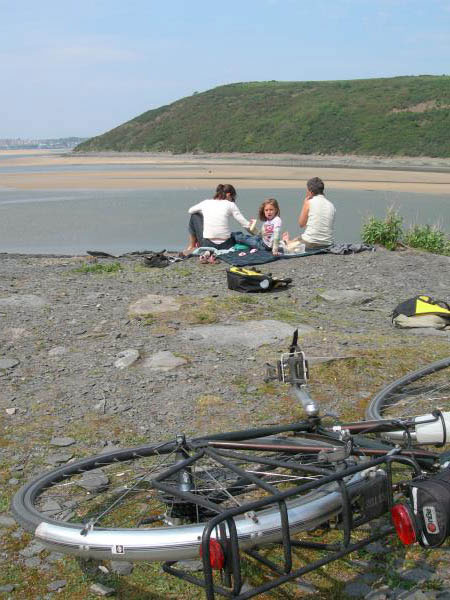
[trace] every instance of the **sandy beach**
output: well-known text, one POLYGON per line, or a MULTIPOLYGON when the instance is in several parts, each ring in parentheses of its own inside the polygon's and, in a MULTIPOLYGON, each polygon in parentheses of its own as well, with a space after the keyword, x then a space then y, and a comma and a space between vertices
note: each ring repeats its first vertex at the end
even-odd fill
POLYGON ((324 180, 329 188, 361 190, 379 190, 422 193, 450 194, 450 159, 416 158, 395 158, 340 156, 258 155, 180 155, 128 153, 75 154, 71 153, 61 154, 43 150, 0 151, 0 189, 28 190, 39 189, 211 189, 219 182, 230 182, 243 189, 273 187, 291 189, 302 188, 309 177, 318 175, 324 180))

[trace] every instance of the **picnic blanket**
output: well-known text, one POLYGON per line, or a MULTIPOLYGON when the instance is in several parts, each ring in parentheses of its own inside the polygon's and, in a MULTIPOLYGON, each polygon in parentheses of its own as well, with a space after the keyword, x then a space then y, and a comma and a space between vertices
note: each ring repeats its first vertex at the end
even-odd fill
POLYGON ((351 254, 369 250, 374 251, 375 247, 363 244, 339 243, 326 248, 318 249, 311 249, 302 253, 282 254, 275 256, 269 251, 263 250, 259 250, 251 252, 239 252, 229 251, 220 255, 220 259, 234 266, 239 266, 258 265, 268 263, 282 259, 287 259, 303 257, 318 254, 329 253, 341 255, 346 254, 351 254))
POLYGON ((271 251, 262 250, 258 250, 252 253, 248 252, 245 253, 241 252, 231 252, 220 255, 220 259, 234 266, 259 265, 283 259, 293 258, 311 255, 311 254, 326 253, 329 251, 325 249, 321 249, 319 250, 313 250, 302 253, 294 254, 281 254, 274 256, 271 251))

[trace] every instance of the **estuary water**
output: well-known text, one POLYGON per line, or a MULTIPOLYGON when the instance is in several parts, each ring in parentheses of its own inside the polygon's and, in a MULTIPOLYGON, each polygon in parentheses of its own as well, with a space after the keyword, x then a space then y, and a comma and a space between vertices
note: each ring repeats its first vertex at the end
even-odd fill
MULTIPOLYGON (((191 190, 66 190, 54 191, 38 190, 24 191, 0 189, 0 252, 58 254, 82 254, 89 250, 100 250, 114 254, 143 250, 181 249, 186 245, 188 210, 190 206, 209 196, 205 189, 191 190)), ((404 218, 405 226, 414 223, 436 225, 448 232, 450 228, 450 195, 429 195, 393 192, 342 190, 329 187, 326 196, 336 205, 336 242, 359 242, 363 222, 371 215, 383 217, 390 206, 394 206, 404 218)), ((245 189, 238 195, 238 206, 247 218, 256 217, 259 205, 265 197, 276 197, 280 204, 284 231, 289 231, 291 235, 298 235, 297 219, 303 198, 298 191, 287 189, 245 189)), ((241 229, 235 222, 231 229, 241 229)))

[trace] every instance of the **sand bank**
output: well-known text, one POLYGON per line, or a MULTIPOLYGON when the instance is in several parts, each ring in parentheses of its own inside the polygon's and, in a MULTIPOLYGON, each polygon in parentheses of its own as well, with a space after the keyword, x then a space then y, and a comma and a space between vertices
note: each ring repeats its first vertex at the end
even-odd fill
POLYGON ((10 152, 0 163, 0 188, 29 190, 34 189, 213 189, 218 182, 231 182, 238 188, 302 188, 309 177, 318 175, 323 178, 328 188, 363 190, 379 190, 422 193, 450 194, 450 159, 427 159, 360 157, 343 156, 339 157, 281 155, 203 155, 199 156, 147 154, 124 154, 106 153, 94 155, 62 154, 48 154, 38 151, 31 156, 24 156, 19 152, 13 157, 10 152), (20 169, 20 172, 7 172, 10 167, 20 169))

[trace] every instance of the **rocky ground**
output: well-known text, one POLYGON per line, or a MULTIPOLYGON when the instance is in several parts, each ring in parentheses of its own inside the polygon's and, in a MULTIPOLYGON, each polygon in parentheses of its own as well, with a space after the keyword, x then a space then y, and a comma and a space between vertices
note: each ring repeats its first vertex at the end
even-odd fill
MULTIPOLYGON (((53 556, 32 545, 30 537, 14 524, 8 512, 9 498, 26 479, 48 467, 100 451, 106 446, 125 446, 172 437, 181 431, 190 434, 289 421, 302 413, 281 384, 264 384, 264 362, 276 359, 278 352, 285 349, 292 331, 299 325, 303 347, 312 360, 312 392, 326 410, 338 412, 343 417, 362 417, 369 397, 389 379, 449 354, 450 331, 393 329, 389 315, 398 302, 420 293, 449 301, 448 277, 450 258, 412 251, 391 252, 381 249, 347 256, 321 255, 279 261, 259 268, 294 279, 290 289, 247 296, 226 289, 226 264, 200 265, 195 257, 160 269, 147 268, 141 255, 95 260, 88 257, 0 255, 0 417, 1 435, 0 560, 0 598, 95 598, 100 592, 91 587, 102 583, 103 572, 81 570, 75 561, 53 556)), ((450 578, 445 552, 406 552, 381 544, 364 557, 337 569, 333 586, 328 579, 310 580, 310 590, 321 598, 351 597, 384 598, 444 598, 450 578), (388 557, 396 577, 382 571, 388 557)), ((199 598, 199 591, 184 584, 173 588, 150 584, 136 568, 133 574, 105 580, 120 598, 199 598)), ((274 592, 272 598, 297 598, 308 592, 303 582, 304 587, 289 587, 283 597, 274 592)))

